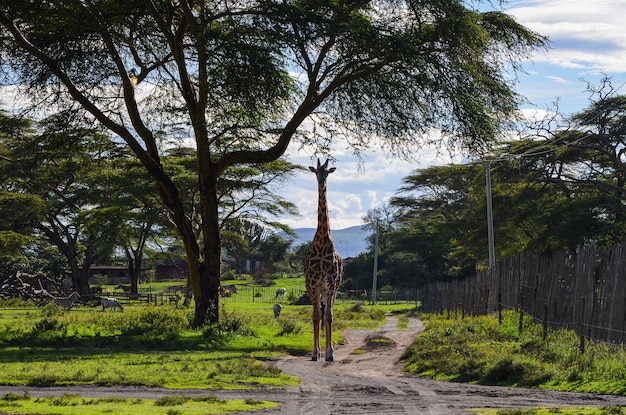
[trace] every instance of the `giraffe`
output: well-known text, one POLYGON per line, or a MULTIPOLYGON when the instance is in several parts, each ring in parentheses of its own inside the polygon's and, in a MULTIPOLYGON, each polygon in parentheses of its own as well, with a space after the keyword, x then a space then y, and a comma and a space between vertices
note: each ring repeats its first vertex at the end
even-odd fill
POLYGON ((326 341, 325 361, 333 361, 332 332, 333 306, 341 281, 342 267, 341 258, 336 250, 331 236, 326 195, 326 181, 328 174, 335 172, 335 167, 328 169, 329 159, 322 165, 318 159, 317 168, 309 167, 310 170, 316 174, 318 185, 318 222, 316 232, 310 247, 304 258, 304 268, 306 289, 311 299, 313 307, 313 318, 314 344, 312 360, 317 361, 320 356, 320 324, 323 317, 326 341))

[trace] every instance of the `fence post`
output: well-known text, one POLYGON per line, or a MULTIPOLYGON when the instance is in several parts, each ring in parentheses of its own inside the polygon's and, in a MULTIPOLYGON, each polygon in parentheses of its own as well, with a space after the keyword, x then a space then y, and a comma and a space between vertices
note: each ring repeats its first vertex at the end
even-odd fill
POLYGON ((518 304, 519 312, 519 313, 518 334, 521 335, 523 331, 523 326, 524 310, 523 305, 524 307, 524 296, 522 295, 520 299, 521 300, 519 306, 518 304))
POLYGON ((585 297, 581 297, 580 302, 579 328, 580 346, 580 353, 584 355, 585 349, 585 336, 584 329, 585 323, 584 325, 585 317, 585 304, 586 302, 585 297))
POLYGON ((543 323, 543 330, 542 339, 545 341, 547 337, 548 327, 548 305, 546 301, 544 304, 543 323))
POLYGON ((622 330, 620 336, 620 341, 623 345, 624 341, 624 334, 626 327, 625 328, 626 318, 626 298, 624 298, 623 303, 624 301, 623 307, 622 326, 622 330))

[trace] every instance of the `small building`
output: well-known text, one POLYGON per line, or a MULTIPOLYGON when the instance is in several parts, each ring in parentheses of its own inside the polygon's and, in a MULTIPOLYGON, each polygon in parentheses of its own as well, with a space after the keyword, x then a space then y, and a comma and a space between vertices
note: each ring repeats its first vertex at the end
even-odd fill
MULTIPOLYGON (((106 277, 106 282, 102 281, 99 283, 112 284, 131 284, 131 279, 129 270, 127 266, 91 266, 89 272, 89 278, 96 277, 106 277)), ((150 269, 142 265, 140 273, 142 274, 150 269)))
POLYGON ((155 273, 155 277, 157 281, 164 280, 187 279, 189 274, 189 267, 187 261, 170 261, 162 263, 156 266, 155 273))
POLYGON ((96 276, 102 276, 107 277, 106 284, 127 284, 131 282, 128 267, 126 266, 91 266, 89 270, 89 278, 96 276))

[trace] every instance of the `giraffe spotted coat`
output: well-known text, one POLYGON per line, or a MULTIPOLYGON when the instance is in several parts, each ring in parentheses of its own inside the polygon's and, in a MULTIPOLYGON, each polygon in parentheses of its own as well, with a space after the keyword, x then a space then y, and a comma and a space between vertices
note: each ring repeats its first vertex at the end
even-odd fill
POLYGON ((314 346, 312 360, 318 360, 321 354, 320 339, 320 325, 323 318, 324 326, 326 338, 325 361, 333 361, 332 333, 333 307, 341 281, 342 269, 342 262, 333 242, 330 229, 326 191, 326 181, 328 174, 334 172, 335 168, 328 169, 328 160, 322 165, 318 159, 316 168, 310 167, 311 171, 315 173, 318 181, 318 222, 316 232, 310 247, 305 256, 304 261, 305 284, 313 306, 314 346))

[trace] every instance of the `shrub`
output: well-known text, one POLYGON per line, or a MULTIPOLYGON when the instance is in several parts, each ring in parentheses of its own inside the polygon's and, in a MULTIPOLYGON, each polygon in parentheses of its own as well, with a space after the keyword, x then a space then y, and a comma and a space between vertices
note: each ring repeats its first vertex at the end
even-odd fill
POLYGON ((166 307, 160 307, 150 306, 135 313, 120 313, 114 318, 109 319, 107 324, 112 325, 120 331, 122 335, 140 335, 145 339, 175 339, 185 329, 189 327, 189 318, 184 311, 166 307))
POLYGON ((241 317, 234 314, 223 311, 218 323, 211 324, 204 329, 203 333, 203 337, 209 339, 215 339, 227 334, 234 334, 244 336, 256 336, 256 333, 250 328, 248 326, 241 317))
POLYGON ((486 373, 485 380, 488 384, 512 384, 519 383, 519 380, 523 377, 525 370, 524 365, 513 361, 509 356, 500 360, 486 373))
POLYGON ((43 317, 47 317, 59 315, 63 315, 64 314, 64 310, 53 302, 54 301, 49 301, 45 306, 40 308, 40 313, 43 317))
POLYGON ((287 319, 283 319, 279 320, 280 328, 277 336, 281 336, 293 334, 298 334, 302 333, 302 328, 295 320, 287 319))
POLYGON ((38 333, 52 332, 54 331, 59 332, 64 334, 67 332, 68 324, 65 322, 60 321, 57 317, 52 316, 48 316, 43 318, 36 323, 34 329, 35 332, 38 333))
POLYGON ((154 404, 156 406, 174 406, 181 405, 191 400, 191 398, 186 396, 163 396, 155 401, 154 404))

